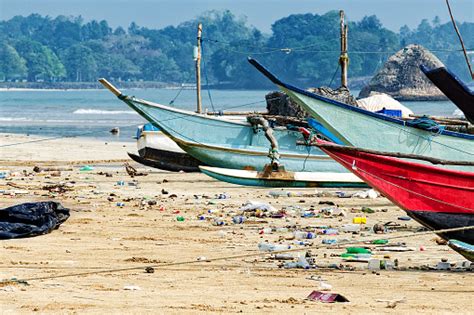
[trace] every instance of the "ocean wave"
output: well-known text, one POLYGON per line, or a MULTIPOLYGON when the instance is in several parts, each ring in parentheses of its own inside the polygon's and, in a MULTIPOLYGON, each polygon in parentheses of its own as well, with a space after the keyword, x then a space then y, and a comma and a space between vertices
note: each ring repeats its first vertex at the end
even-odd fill
POLYGON ((73 114, 85 114, 104 115, 110 115, 129 114, 135 114, 139 115, 134 111, 114 110, 108 110, 88 109, 82 109, 82 108, 74 111, 73 114))
POLYGON ((0 117, 0 121, 7 122, 26 121, 32 121, 32 119, 24 117, 0 117))

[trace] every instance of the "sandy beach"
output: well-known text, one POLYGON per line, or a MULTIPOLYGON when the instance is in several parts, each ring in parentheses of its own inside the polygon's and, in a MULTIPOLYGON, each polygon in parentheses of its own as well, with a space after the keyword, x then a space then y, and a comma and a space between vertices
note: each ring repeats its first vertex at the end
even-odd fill
MULTIPOLYGON (((1 241, 0 280, 25 279, 26 283, 11 282, 0 285, 0 308, 2 314, 33 313, 47 314, 68 313, 126 313, 137 314, 190 313, 194 314, 215 313, 335 313, 339 314, 384 313, 468 314, 472 312, 474 287, 473 272, 459 271, 426 270, 426 266, 436 266, 443 258, 452 263, 462 263, 465 259, 445 245, 438 245, 434 234, 398 239, 389 243, 403 242, 414 251, 400 252, 376 252, 392 261, 398 260, 398 270, 368 271, 367 263, 343 261, 340 256, 347 246, 321 246, 322 239, 351 240, 382 239, 414 232, 422 228, 417 222, 399 220, 407 215, 386 199, 338 198, 334 189, 285 189, 291 196, 273 198, 268 192, 282 189, 243 187, 216 181, 202 174, 172 173, 145 167, 128 160, 126 151, 136 152, 135 143, 109 142, 102 140, 70 138, 45 141, 43 137, 0 134, 0 145, 9 145, 0 148, 0 170, 8 170, 12 176, 0 180, 0 208, 25 202, 44 201, 57 201, 71 210, 71 217, 50 234, 30 238, 1 241), (301 250, 290 253, 296 257, 309 251, 320 269, 279 268, 282 262, 260 254, 257 245, 265 241, 290 245, 301 250), (319 235, 308 241, 316 247, 296 245, 290 231, 319 226, 338 228, 353 221, 354 217, 367 217, 360 234, 319 235), (248 200, 269 203, 278 210, 287 209, 285 218, 249 217, 244 224, 233 224, 232 218, 248 200), (324 303, 305 299, 314 290, 321 290, 325 284, 332 287, 329 292, 339 293, 348 299, 349 303, 324 303), (336 206, 345 211, 345 216, 301 217, 295 207, 321 209, 336 206), (376 235, 370 231, 373 224, 390 222, 400 225, 390 233, 376 235), (123 165, 125 161, 148 175, 130 178, 123 165), (58 174, 52 172, 33 173, 33 166, 68 168, 58 174), (261 229, 270 227, 289 227, 289 232, 258 233, 261 229), (68 183, 64 192, 48 191, 48 186, 68 183), (249 255, 234 259, 212 260, 219 257, 249 255), (361 207, 370 207, 375 213, 363 213, 361 207), (83 165, 93 166, 91 171, 79 171, 83 165), (216 218, 223 221, 226 225, 213 225, 216 218), (146 266, 153 266, 154 273, 145 272, 146 266), (171 264, 195 260, 193 264, 171 264)), ((356 190, 340 189, 348 194, 356 190)))

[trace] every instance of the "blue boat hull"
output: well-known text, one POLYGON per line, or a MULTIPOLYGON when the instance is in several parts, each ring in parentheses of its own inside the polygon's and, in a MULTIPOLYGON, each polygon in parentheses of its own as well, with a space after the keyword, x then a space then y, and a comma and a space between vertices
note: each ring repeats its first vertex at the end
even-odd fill
MULTIPOLYGON (((236 120, 199 114, 145 101, 131 97, 123 97, 122 100, 176 142, 182 149, 195 158, 210 166, 226 168, 262 170, 265 164, 269 163, 268 154, 270 145, 262 129, 255 130, 250 124, 243 120, 236 120)), ((277 127, 272 131, 279 144, 280 162, 290 171, 327 172, 337 172, 346 173, 347 171, 319 149, 314 147, 308 147, 297 145, 297 141, 303 140, 303 136, 299 132, 288 130, 282 127, 277 127)))

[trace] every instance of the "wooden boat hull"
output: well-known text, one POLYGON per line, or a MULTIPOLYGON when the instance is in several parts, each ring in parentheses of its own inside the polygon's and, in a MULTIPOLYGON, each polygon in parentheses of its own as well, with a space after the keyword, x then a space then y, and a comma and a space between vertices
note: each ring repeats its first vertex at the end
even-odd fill
MULTIPOLYGON (((282 82, 255 60, 249 59, 251 63, 296 102, 306 110, 326 128, 345 144, 352 146, 383 151, 422 155, 441 159, 450 160, 472 161, 474 157, 474 135, 463 134, 449 131, 443 131, 436 133, 426 130, 409 126, 402 120, 369 111, 356 107, 344 104, 298 88, 282 82)), ((474 171, 473 167, 462 166, 458 167, 449 166, 449 168, 470 171, 474 171)))
POLYGON ((132 153, 128 153, 129 157, 135 161, 141 164, 158 169, 175 172, 199 172, 198 164, 202 163, 194 159, 185 153, 178 157, 177 158, 174 154, 170 155, 170 152, 165 151, 161 152, 154 152, 153 155, 156 159, 146 158, 142 156, 136 155, 132 153))
POLYGON ((266 174, 263 172, 219 168, 213 167, 199 166, 200 170, 205 174, 218 180, 234 184, 246 186, 273 187, 326 187, 331 188, 354 187, 368 187, 365 183, 351 173, 333 173, 311 172, 290 172, 266 174))
MULTIPOLYGON (((124 102, 157 127, 190 155, 208 165, 225 168, 262 170, 269 161, 268 155, 270 144, 261 128, 256 131, 245 119, 236 120, 199 114, 145 101, 131 97, 120 97, 124 102)), ((297 141, 303 140, 303 136, 298 131, 291 131, 281 127, 274 128, 274 134, 279 144, 280 161, 289 171, 348 172, 336 163, 319 149, 297 145, 297 141)))
MULTIPOLYGON (((364 152, 360 149, 326 144, 322 140, 320 148, 342 165, 359 177, 372 187, 376 189, 420 223, 432 229, 441 229, 474 226, 474 173, 446 169, 408 161, 402 159, 364 152)), ((440 235, 448 239, 454 238, 474 245, 474 229, 440 235)))

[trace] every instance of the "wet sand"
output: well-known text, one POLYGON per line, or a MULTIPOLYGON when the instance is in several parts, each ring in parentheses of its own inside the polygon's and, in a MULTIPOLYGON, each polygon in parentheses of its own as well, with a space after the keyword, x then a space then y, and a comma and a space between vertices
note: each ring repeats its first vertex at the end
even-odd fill
MULTIPOLYGON (((319 266, 344 265, 343 270, 325 268, 304 270, 278 268, 279 261, 269 259, 269 255, 207 262, 205 260, 220 257, 258 253, 257 244, 267 240, 271 243, 294 244, 290 233, 258 234, 263 227, 308 226, 327 226, 338 227, 351 222, 355 216, 367 216, 367 228, 390 221, 405 225, 407 231, 415 231, 421 226, 413 221, 401 221, 397 218, 406 214, 385 199, 336 198, 333 189, 287 189, 296 196, 273 198, 267 194, 278 189, 242 187, 216 181, 202 174, 170 173, 129 163, 149 175, 132 178, 126 173, 122 163, 127 159, 126 151, 135 152, 135 144, 82 139, 59 139, 0 148, 0 170, 10 170, 15 176, 0 180, 0 208, 24 202, 55 200, 71 210, 71 217, 52 233, 31 238, 0 241, 0 279, 27 279, 28 285, 19 283, 1 284, 0 289, 0 309, 6 314, 38 312, 42 314, 71 313, 295 313, 446 313, 467 314, 472 311, 474 287, 472 272, 417 270, 426 265, 435 266, 443 257, 452 263, 465 261, 462 257, 445 245, 437 245, 434 234, 396 240, 416 250, 402 253, 382 252, 399 261, 400 270, 374 272, 367 269, 367 263, 345 262, 339 257, 346 246, 319 248, 301 247, 300 254, 310 250, 319 266), (279 210, 291 206, 320 209, 330 206, 319 202, 334 202, 348 214, 344 217, 321 217, 303 218, 290 210, 286 218, 252 218, 245 224, 233 224, 231 218, 247 200, 267 202, 279 210), (331 304, 305 300, 309 293, 320 288, 320 280, 333 286, 331 291, 345 296, 350 302, 331 304), (35 165, 73 168, 54 177, 50 172, 32 173, 35 165), (44 185, 72 182, 69 192, 60 193, 43 190, 44 185), (158 267, 162 264, 199 260, 205 261, 193 264, 158 267), (227 225, 214 226, 212 216, 220 217, 227 225), (82 172, 78 169, 85 164, 94 166, 94 170, 82 172), (368 214, 360 212, 362 207, 371 207, 376 213, 368 214), (154 273, 145 273, 145 267, 155 265, 154 273), (124 271, 95 272, 123 268, 137 268, 124 271), (230 198, 217 200, 216 195, 226 193, 230 198), (92 272, 88 275, 60 277, 85 272, 92 272), (198 215, 205 215, 207 220, 199 220, 198 215), (147 205, 150 200, 156 201, 156 205, 147 205), (298 193, 312 195, 302 198, 298 193), (185 221, 176 221, 181 215, 185 221), (123 187, 116 184, 124 180, 123 187)), ((355 235, 344 233, 334 236, 319 235, 311 242, 320 246, 322 239, 357 240, 389 237, 408 232, 396 232, 379 235, 365 231, 355 235)), ((35 140, 41 138, 2 134, 0 145, 35 140)))

